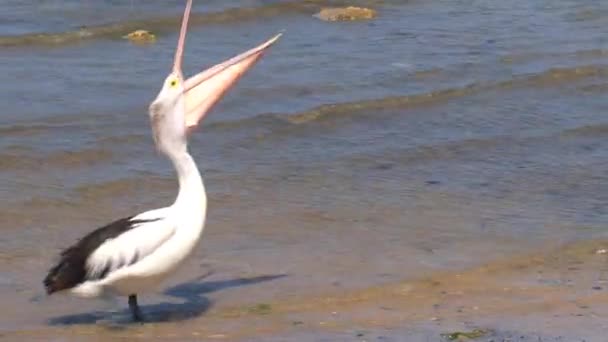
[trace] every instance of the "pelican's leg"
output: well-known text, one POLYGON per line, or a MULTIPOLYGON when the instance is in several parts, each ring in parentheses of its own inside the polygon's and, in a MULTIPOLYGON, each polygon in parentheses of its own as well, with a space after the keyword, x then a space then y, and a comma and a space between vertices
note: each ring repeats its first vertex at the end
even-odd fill
POLYGON ((128 300, 129 307, 131 311, 133 320, 138 322, 142 322, 143 321, 143 317, 139 307, 137 303, 137 296, 138 295, 134 294, 133 295, 129 295, 128 300))

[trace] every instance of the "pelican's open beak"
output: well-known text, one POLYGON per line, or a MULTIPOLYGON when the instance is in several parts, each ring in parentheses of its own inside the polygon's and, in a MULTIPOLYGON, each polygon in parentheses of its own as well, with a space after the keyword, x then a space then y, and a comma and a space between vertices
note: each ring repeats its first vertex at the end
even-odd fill
MULTIPOLYGON (((278 40, 281 35, 280 33, 267 41, 252 49, 238 55, 222 63, 218 64, 183 81, 183 91, 185 107, 185 123, 188 131, 196 127, 210 110, 239 79, 247 71, 255 64, 269 47, 278 40)), ((173 71, 183 79, 181 67, 188 20, 192 3, 192 0, 188 0, 183 19, 177 48, 175 56, 173 71)))

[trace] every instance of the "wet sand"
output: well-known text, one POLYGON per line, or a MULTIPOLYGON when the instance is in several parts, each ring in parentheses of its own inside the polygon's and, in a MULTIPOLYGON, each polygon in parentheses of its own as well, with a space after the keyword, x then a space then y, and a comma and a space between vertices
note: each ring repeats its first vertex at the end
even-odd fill
MULTIPOLYGON (((154 308, 147 307, 149 324, 129 324, 127 311, 118 320, 102 322, 107 312, 75 314, 53 318, 50 326, 3 333, 3 340, 35 340, 50 337, 54 340, 104 340, 114 338, 157 340, 194 340, 267 341, 292 340, 304 341, 337 340, 437 341, 446 340, 444 334, 481 329, 487 333, 481 341, 600 341, 606 332, 605 319, 608 312, 608 239, 573 243, 457 271, 434 272, 424 277, 353 290, 325 291, 280 296, 263 301, 255 300, 234 305, 222 303, 210 306, 201 298, 199 303, 187 297, 188 304, 165 305, 154 308)), ((204 278, 194 283, 173 288, 170 293, 192 295, 226 287, 204 278)), ((278 280, 282 276, 249 276, 240 280, 240 287, 278 280)))

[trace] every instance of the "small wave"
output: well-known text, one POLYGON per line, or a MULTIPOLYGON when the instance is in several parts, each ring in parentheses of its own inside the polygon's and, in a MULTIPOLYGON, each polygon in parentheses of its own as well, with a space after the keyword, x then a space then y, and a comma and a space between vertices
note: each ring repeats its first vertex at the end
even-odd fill
POLYGON ((357 155, 349 158, 348 165, 359 167, 367 167, 381 169, 390 168, 396 165, 409 165, 430 162, 439 160, 444 161, 461 158, 465 155, 478 155, 484 152, 493 150, 500 146, 508 146, 514 139, 508 136, 494 136, 496 137, 468 139, 411 147, 409 146, 387 150, 383 150, 378 154, 357 155))
POLYGON ((604 83, 599 83, 601 84, 591 84, 582 86, 576 89, 584 93, 593 94, 606 94, 608 91, 608 84, 604 83))
MULTIPOLYGON (((597 78, 599 91, 607 87, 601 82, 608 73, 608 66, 589 65, 572 68, 553 68, 537 74, 521 75, 505 80, 493 82, 477 82, 463 86, 422 93, 330 104, 324 104, 305 111, 294 113, 264 113, 251 117, 229 121, 218 121, 209 123, 206 128, 212 131, 220 131, 255 127, 262 138, 284 134, 285 129, 299 125, 330 120, 337 116, 367 116, 383 110, 401 110, 442 104, 452 100, 493 91, 522 89, 532 87, 554 87, 597 78)), ((114 137, 100 140, 97 149, 69 152, 62 152, 43 157, 36 157, 27 152, 25 158, 20 154, 5 151, 0 157, 0 169, 31 166, 40 163, 57 166, 84 166, 95 162, 106 161, 114 157, 110 151, 116 143, 135 143, 148 139, 147 135, 133 134, 118 139, 114 137)), ((50 127, 44 126, 17 125, 0 129, 0 134, 27 135, 42 132, 50 127)), ((591 88, 587 91, 595 91, 591 88)))
POLYGON ((476 91, 477 85, 464 86, 466 87, 447 89, 426 93, 410 95, 386 97, 385 98, 329 104, 324 104, 305 111, 291 114, 269 113, 259 114, 255 116, 236 120, 215 122, 207 126, 211 129, 223 129, 236 128, 253 125, 266 125, 275 128, 288 125, 297 125, 332 117, 338 115, 348 115, 377 110, 413 107, 423 105, 430 105, 440 103, 452 99, 468 95, 476 91))
POLYGON ((555 68, 549 69, 539 74, 533 75, 527 75, 510 81, 501 82, 497 85, 501 88, 514 87, 541 86, 548 86, 559 85, 592 77, 604 76, 608 75, 608 66, 598 65, 586 65, 588 66, 583 66, 568 68, 555 68))
POLYGON ((524 63, 555 58, 561 58, 565 57, 569 58, 573 57, 579 60, 602 58, 608 55, 608 50, 602 49, 588 49, 584 50, 555 52, 529 52, 518 54, 507 55, 500 58, 500 62, 504 64, 524 63))
POLYGON ((600 136, 604 136, 608 135, 608 124, 594 124, 592 125, 587 125, 570 129, 564 130, 561 134, 562 137, 585 137, 600 136))
MULTIPOLYGON (((80 28, 75 30, 55 33, 36 33, 7 36, 0 36, 0 47, 59 45, 71 44, 87 40, 104 38, 117 39, 134 30, 143 29, 152 31, 156 34, 178 31, 181 20, 181 14, 169 16, 120 22, 80 28)), ((313 14, 322 6, 342 5, 346 1, 314 0, 282 2, 256 7, 248 7, 230 8, 222 11, 209 13, 192 13, 189 20, 189 25, 229 24, 274 17, 281 15, 296 14, 313 14)))
POLYGON ((99 147, 115 148, 116 146, 133 145, 144 142, 152 141, 150 134, 131 134, 116 136, 102 137, 97 140, 97 143, 99 147))
POLYGON ((53 167, 77 167, 90 166, 94 164, 106 162, 112 159, 114 155, 110 150, 97 148, 92 148, 76 151, 63 151, 54 153, 46 157, 43 164, 53 167))
POLYGON ((441 90, 425 93, 410 95, 388 97, 379 99, 322 105, 304 112, 287 115, 285 120, 294 124, 299 124, 321 119, 328 116, 355 113, 363 111, 369 111, 391 109, 399 109, 444 103, 449 100, 491 91, 503 89, 513 89, 542 86, 556 86, 591 77, 608 75, 608 66, 583 66, 574 68, 558 68, 550 69, 539 74, 518 76, 512 79, 493 83, 474 83, 461 87, 441 90))
POLYGON ((538 74, 522 75, 506 80, 494 82, 482 82, 472 83, 464 86, 417 94, 387 97, 376 99, 329 104, 324 104, 305 111, 294 113, 265 113, 242 119, 209 123, 208 130, 226 130, 256 127, 266 131, 259 134, 259 138, 265 138, 284 135, 286 130, 300 125, 330 120, 338 116, 356 116, 365 117, 383 110, 402 110, 442 104, 452 100, 494 91, 546 87, 555 87, 594 78, 600 79, 608 74, 608 66, 583 66, 572 68, 558 68, 550 69, 538 74))
POLYGON ((10 136, 32 136, 46 133, 46 132, 59 129, 65 132, 66 129, 81 129, 83 126, 72 124, 40 124, 34 123, 30 124, 24 123, 19 123, 6 126, 0 126, 0 135, 5 137, 10 136))
POLYGON ((3 137, 10 136, 30 136, 40 134, 48 130, 49 126, 39 125, 13 125, 6 127, 0 127, 0 135, 5 136, 3 137))
MULTIPOLYGON (((271 118, 283 120, 293 124, 301 124, 337 115, 349 115, 364 112, 368 112, 380 110, 413 108, 421 106, 441 104, 453 99, 460 98, 485 92, 503 89, 516 89, 529 87, 550 86, 557 86, 588 78, 608 75, 608 66, 583 66, 574 68, 556 68, 547 70, 539 74, 518 76, 512 79, 493 83, 489 82, 474 83, 461 87, 447 89, 418 94, 386 97, 384 98, 322 105, 303 112, 283 115, 275 114, 261 114, 266 119, 271 118)), ((252 122, 252 119, 244 119, 243 123, 252 122)))
POLYGON ((445 70, 441 68, 434 68, 430 69, 417 71, 414 73, 414 77, 419 80, 435 78, 441 77, 445 72, 445 70))
POLYGON ((486 153, 500 149, 502 154, 523 149, 525 145, 546 144, 554 145, 557 140, 562 142, 566 139, 586 138, 596 136, 603 136, 608 134, 608 124, 595 124, 576 127, 550 132, 541 135, 533 134, 526 136, 499 135, 480 138, 473 138, 437 143, 430 143, 412 147, 408 146, 387 150, 383 150, 377 154, 357 155, 350 157, 348 165, 360 167, 381 168, 389 168, 395 165, 407 165, 438 161, 446 161, 459 158, 478 157, 488 158, 486 153))
POLYGON ((29 168, 33 167, 37 165, 38 159, 30 155, 34 152, 29 148, 18 146, 11 146, 11 147, 3 149, 0 155, 0 171, 6 170, 23 169, 29 168))
POLYGON ((63 168, 70 167, 82 167, 94 165, 100 163, 107 162, 113 158, 114 154, 109 149, 93 148, 74 151, 63 151, 42 155, 38 152, 27 149, 19 148, 11 148, 3 151, 0 155, 0 170, 14 170, 37 169, 53 167, 63 168))
POLYGON ((148 176, 144 176, 129 178, 125 178, 99 183, 86 184, 75 189, 76 194, 83 199, 95 199, 119 197, 132 195, 143 189, 155 189, 155 192, 160 193, 170 193, 175 191, 177 185, 173 179, 149 175, 148 176))
POLYGON ((598 8, 594 6, 593 8, 584 8, 580 10, 570 14, 566 15, 566 18, 570 21, 579 21, 590 22, 600 20, 605 20, 608 14, 608 10, 598 8))

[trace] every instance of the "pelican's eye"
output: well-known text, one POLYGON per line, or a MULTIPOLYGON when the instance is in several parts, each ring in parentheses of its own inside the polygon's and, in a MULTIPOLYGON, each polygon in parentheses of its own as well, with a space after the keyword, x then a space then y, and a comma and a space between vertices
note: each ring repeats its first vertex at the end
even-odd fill
POLYGON ((169 84, 171 88, 176 87, 178 83, 178 80, 174 78, 175 79, 170 80, 169 84))

